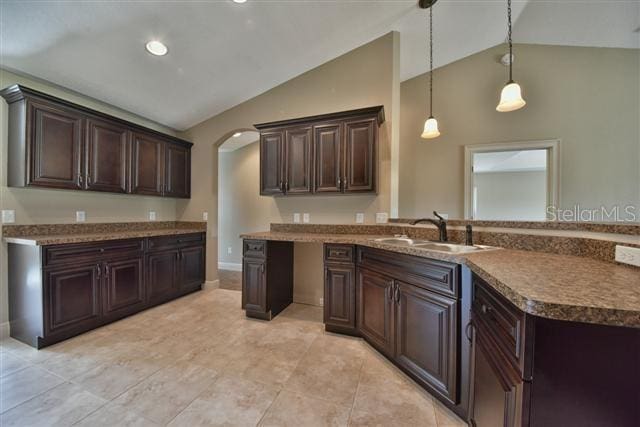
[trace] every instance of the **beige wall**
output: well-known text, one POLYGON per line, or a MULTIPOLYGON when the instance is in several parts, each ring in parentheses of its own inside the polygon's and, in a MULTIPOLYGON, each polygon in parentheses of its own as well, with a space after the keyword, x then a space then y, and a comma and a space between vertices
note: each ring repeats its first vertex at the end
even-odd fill
POLYGON ((186 131, 183 136, 194 142, 192 161, 194 183, 191 200, 178 202, 178 211, 182 220, 199 220, 205 210, 209 213, 209 233, 207 269, 208 280, 216 279, 217 249, 218 161, 218 152, 215 145, 223 141, 238 129, 252 129, 255 123, 333 112, 376 105, 384 104, 387 121, 380 129, 379 162, 379 195, 373 196, 273 198, 273 208, 267 213, 269 221, 290 221, 294 212, 307 212, 311 214, 311 221, 317 223, 354 222, 355 212, 364 212, 371 222, 376 212, 389 212, 391 207, 391 190, 390 186, 392 171, 390 155, 394 142, 394 118, 398 118, 399 102, 397 95, 400 86, 397 65, 399 60, 398 33, 390 33, 382 37, 318 67, 233 108, 207 120, 186 131))
MULTIPOLYGON (((15 209, 17 224, 49 223, 69 223, 75 221, 75 210, 86 210, 86 222, 145 221, 148 217, 148 210, 156 210, 159 220, 176 220, 176 201, 172 199, 73 191, 7 188, 7 151, 8 131, 7 126, 8 108, 3 98, 0 103, 0 209, 15 209)), ((116 108, 38 80, 25 77, 0 69, 0 89, 18 83, 76 103, 170 134, 175 135, 173 130, 116 108)), ((6 244, 2 243, 0 250, 0 324, 8 320, 7 306, 7 273, 6 244)))
POLYGON ((507 69, 498 62, 506 46, 497 46, 438 69, 434 73, 434 114, 439 122, 442 137, 432 140, 421 140, 420 135, 427 113, 427 74, 402 82, 401 89, 400 216, 417 217, 428 215, 435 209, 452 217, 463 217, 464 198, 463 191, 464 145, 527 140, 560 139, 560 203, 568 208, 578 203, 584 207, 591 207, 633 204, 640 206, 640 51, 629 49, 589 48, 534 45, 515 45, 514 78, 522 85, 527 106, 515 112, 499 113, 495 111, 500 91, 507 77, 507 69))

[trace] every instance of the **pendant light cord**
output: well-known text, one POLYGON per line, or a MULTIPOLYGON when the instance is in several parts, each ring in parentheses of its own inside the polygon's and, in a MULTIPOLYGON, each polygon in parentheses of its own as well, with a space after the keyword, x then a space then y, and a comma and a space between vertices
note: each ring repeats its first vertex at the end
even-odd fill
POLYGON ((432 7, 429 7, 429 50, 430 72, 429 93, 430 117, 433 117, 432 111, 433 99, 433 28, 432 11, 432 7))
POLYGON ((511 0, 507 0, 508 6, 507 10, 508 20, 508 33, 509 55, 509 82, 513 82, 512 75, 512 64, 513 60, 512 47, 512 29, 511 6, 511 0))

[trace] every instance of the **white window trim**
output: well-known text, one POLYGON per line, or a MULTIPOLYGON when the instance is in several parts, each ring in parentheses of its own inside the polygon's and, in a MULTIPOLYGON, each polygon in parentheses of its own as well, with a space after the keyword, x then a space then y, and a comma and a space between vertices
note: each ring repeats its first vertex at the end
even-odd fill
POLYGON ((548 175, 547 202, 547 206, 559 206, 560 194, 560 176, 559 172, 560 156, 560 139, 554 139, 552 140, 539 140, 501 143, 469 145, 465 146, 464 187, 464 207, 465 219, 473 219, 473 190, 474 186, 473 161, 474 154, 478 153, 502 151, 531 150, 548 149, 547 166, 548 175))

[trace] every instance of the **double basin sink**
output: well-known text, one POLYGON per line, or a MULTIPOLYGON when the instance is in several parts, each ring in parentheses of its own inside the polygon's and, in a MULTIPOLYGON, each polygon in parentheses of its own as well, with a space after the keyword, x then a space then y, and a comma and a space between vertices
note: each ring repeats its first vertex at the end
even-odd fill
POLYGON ((379 238, 375 239, 374 241, 391 245, 406 247, 413 247, 421 249, 444 252, 451 253, 468 253, 480 251, 482 250, 493 249, 493 247, 480 245, 467 246, 467 245, 431 241, 427 240, 413 239, 403 236, 395 236, 397 237, 379 238))

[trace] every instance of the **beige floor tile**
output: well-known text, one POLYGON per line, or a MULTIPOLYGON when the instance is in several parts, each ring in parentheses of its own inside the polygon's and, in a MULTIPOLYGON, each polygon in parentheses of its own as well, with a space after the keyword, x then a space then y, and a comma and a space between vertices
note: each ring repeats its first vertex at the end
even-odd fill
POLYGON ((466 427, 468 424, 451 411, 441 403, 434 397, 433 400, 436 417, 438 427, 466 427))
POLYGON ((268 410, 260 424, 261 426, 298 427, 302 426, 309 427, 342 426, 346 426, 348 421, 350 406, 338 404, 319 399, 312 398, 285 391, 282 391, 278 396, 273 404, 268 410))
POLYGON ((110 362, 101 365, 75 378, 73 382, 78 384, 89 391, 107 400, 111 400, 174 361, 165 356, 152 353, 144 356, 138 355, 120 357, 110 362))
POLYGON ((63 379, 44 370, 35 366, 31 366, 3 377, 0 380, 0 412, 4 412, 64 382, 63 379))
POLYGON ((80 387, 69 383, 64 383, 2 414, 0 418, 0 423, 3 427, 16 426, 70 426, 108 402, 84 390, 80 387))
POLYGON ((91 414, 73 426, 80 427, 154 427, 159 425, 132 411, 130 411, 117 404, 109 403, 91 414))
POLYGON ((0 352, 0 377, 6 376, 30 366, 32 365, 25 360, 8 352, 0 352))
POLYGON ((181 412, 185 408, 202 392, 213 383, 218 373, 214 371, 195 364, 180 363, 162 369, 117 398, 114 403, 119 404, 127 409, 132 410, 155 422, 163 424, 168 422, 181 412))
POLYGON ((37 363, 44 360, 54 354, 47 350, 38 350, 12 338, 6 338, 0 341, 0 346, 3 350, 30 362, 33 363, 37 363))
POLYGON ((194 401, 168 425, 173 426, 256 426, 278 394, 279 389, 256 382, 233 377, 225 376, 218 380, 194 401))
POLYGON ((285 390, 348 405, 352 405, 358 384, 363 361, 359 351, 353 351, 322 348, 325 339, 318 337, 319 344, 314 343, 310 351, 301 359, 293 373, 284 386, 285 390))

